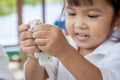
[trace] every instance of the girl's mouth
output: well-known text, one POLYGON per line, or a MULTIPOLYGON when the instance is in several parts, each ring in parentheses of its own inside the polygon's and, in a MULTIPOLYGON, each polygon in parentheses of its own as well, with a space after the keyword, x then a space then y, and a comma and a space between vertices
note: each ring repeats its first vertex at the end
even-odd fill
POLYGON ((80 41, 87 41, 88 40, 90 36, 86 34, 82 33, 76 33, 76 38, 80 41))

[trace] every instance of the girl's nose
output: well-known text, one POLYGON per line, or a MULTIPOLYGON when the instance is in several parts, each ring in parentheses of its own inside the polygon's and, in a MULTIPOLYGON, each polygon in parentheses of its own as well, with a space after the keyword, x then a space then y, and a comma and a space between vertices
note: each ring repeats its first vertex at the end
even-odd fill
POLYGON ((74 26, 79 29, 87 29, 88 28, 87 23, 87 21, 81 18, 77 18, 79 19, 76 19, 74 26))

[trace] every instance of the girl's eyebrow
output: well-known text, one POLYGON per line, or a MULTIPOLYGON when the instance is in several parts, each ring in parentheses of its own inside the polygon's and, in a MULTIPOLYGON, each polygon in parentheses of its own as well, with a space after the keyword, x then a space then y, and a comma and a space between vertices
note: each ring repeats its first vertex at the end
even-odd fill
MULTIPOLYGON (((89 12, 90 11, 100 12, 103 12, 101 9, 97 8, 88 8, 85 10, 89 12)), ((66 9, 70 9, 74 10, 74 8, 70 6, 66 6, 66 9)))
POLYGON ((98 12, 102 12, 102 10, 97 8, 90 8, 85 11, 93 11, 98 12))
POLYGON ((75 9, 69 6, 64 7, 67 9, 75 9))

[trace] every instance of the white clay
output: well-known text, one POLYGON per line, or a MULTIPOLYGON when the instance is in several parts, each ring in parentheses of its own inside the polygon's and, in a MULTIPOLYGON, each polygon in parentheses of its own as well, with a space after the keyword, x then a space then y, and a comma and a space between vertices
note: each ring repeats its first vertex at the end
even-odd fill
MULTIPOLYGON (((39 64, 43 67, 44 67, 47 61, 51 61, 52 57, 53 56, 48 55, 47 53, 40 51, 42 52, 35 52, 34 55, 35 58, 38 58, 39 62, 39 64)), ((36 19, 29 22, 30 27, 29 31, 32 32, 34 32, 34 27, 43 23, 42 22, 40 19, 36 19)))

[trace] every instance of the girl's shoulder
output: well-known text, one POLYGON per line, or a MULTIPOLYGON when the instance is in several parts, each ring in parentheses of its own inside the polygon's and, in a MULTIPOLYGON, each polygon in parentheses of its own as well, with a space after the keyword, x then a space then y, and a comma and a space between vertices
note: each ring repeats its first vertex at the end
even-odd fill
POLYGON ((120 28, 116 27, 118 28, 115 28, 113 32, 109 38, 111 40, 116 42, 120 42, 120 28))

